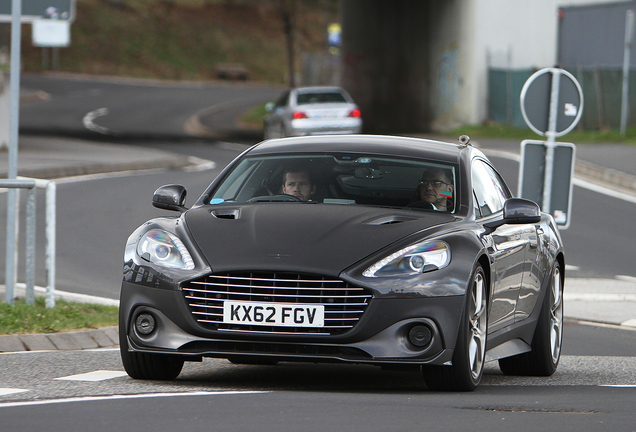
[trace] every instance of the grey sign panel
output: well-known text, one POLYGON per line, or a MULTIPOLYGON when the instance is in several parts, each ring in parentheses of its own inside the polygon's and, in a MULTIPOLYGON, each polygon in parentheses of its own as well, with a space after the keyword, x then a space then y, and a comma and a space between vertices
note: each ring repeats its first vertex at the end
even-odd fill
MULTIPOLYGON (((586 67, 597 66, 612 68, 620 68, 623 64, 626 12, 631 9, 636 11, 636 5, 634 1, 619 1, 610 3, 598 1, 593 4, 560 7, 558 26, 558 64, 571 70, 581 66, 586 67)), ((631 44, 631 58, 636 58, 636 44, 631 44)), ((561 4, 576 2, 561 1, 561 4)))
MULTIPOLYGON (((551 213, 560 229, 566 229, 570 226, 572 201, 572 182, 574 170, 575 152, 575 146, 570 143, 555 143, 553 178, 551 192, 551 213)), ((519 185, 518 196, 531 200, 542 206, 546 163, 545 159, 546 151, 546 142, 540 141, 524 140, 521 144, 521 161, 519 175, 519 185)))
MULTIPOLYGON (((55 8, 57 15, 57 19, 66 20, 72 22, 75 18, 75 0, 22 0, 21 4, 22 12, 21 22, 31 22, 45 17, 48 8, 55 8)), ((0 0, 0 22, 11 22, 12 14, 12 0, 0 0)))
POLYGON ((545 136, 549 130, 550 122, 550 109, 553 93, 553 75, 557 75, 558 94, 555 131, 557 136, 563 135, 570 131, 578 122, 581 116, 583 107, 583 95, 579 84, 570 73, 562 69, 546 68, 535 73, 529 78, 522 89, 521 96, 521 110, 527 124, 537 133, 545 136))

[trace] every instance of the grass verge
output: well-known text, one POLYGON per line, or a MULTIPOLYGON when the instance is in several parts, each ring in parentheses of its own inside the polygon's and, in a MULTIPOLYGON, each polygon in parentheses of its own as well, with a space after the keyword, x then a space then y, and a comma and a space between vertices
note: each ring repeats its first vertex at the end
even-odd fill
MULTIPOLYGON (((537 134, 529 128, 519 128, 507 125, 493 123, 485 125, 466 125, 446 132, 441 135, 443 135, 455 138, 464 134, 469 136, 473 139, 482 138, 509 139, 522 140, 527 139, 532 140, 545 141, 546 137, 541 136, 537 134)), ((558 142, 586 143, 623 143, 631 145, 636 145, 636 127, 627 128, 625 136, 622 136, 618 130, 606 130, 602 131, 592 130, 575 130, 561 137, 556 138, 558 142)), ((265 109, 265 103, 254 107, 246 112, 241 118, 241 123, 253 128, 261 128, 263 124, 263 119, 267 112, 265 109)))
POLYGON ((268 112, 265 108, 266 103, 263 103, 252 108, 244 113, 240 120, 240 123, 246 126, 251 128, 258 129, 263 127, 263 121, 268 112))
MULTIPOLYGON (((490 124, 486 125, 466 125, 449 131, 446 135, 455 136, 465 134, 473 138, 485 138, 516 139, 520 140, 527 139, 545 141, 546 137, 540 136, 528 128, 517 128, 512 126, 499 124, 490 124)), ((574 130, 563 136, 556 139, 560 142, 585 143, 623 143, 632 145, 636 145, 636 127, 627 128, 625 136, 621 135, 619 130, 606 130, 602 131, 594 130, 574 130)))
POLYGON ((0 303, 0 335, 38 333, 54 333, 73 330, 97 328, 116 325, 118 321, 118 307, 93 304, 76 303, 57 300, 54 308, 46 309, 44 297, 37 297, 34 304, 26 305, 23 299, 17 299, 12 306, 4 302, 0 303))

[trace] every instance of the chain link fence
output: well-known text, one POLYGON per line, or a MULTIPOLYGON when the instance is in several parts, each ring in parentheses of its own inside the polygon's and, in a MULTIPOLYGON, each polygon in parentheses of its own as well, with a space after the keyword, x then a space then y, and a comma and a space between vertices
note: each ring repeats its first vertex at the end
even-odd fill
MULTIPOLYGON (((582 116, 577 129, 596 130, 616 129, 620 128, 622 88, 622 69, 618 67, 608 67, 590 66, 592 67, 566 68, 577 80, 581 86, 584 98, 584 108, 582 116)), ((489 119, 495 122, 520 127, 527 127, 520 109, 520 96, 522 88, 526 81, 536 70, 532 69, 516 69, 490 68, 488 75, 488 101, 489 119)), ((631 70, 629 77, 629 112, 634 114, 628 116, 627 126, 636 126, 636 70, 631 70)))

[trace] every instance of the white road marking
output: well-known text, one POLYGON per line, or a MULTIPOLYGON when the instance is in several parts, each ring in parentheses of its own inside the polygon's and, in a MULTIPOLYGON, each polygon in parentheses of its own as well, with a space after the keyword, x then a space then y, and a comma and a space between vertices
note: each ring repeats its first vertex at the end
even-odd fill
POLYGON ((67 177, 55 179, 55 183, 57 184, 76 183, 85 181, 105 179, 107 178, 128 177, 152 174, 166 172, 172 170, 169 168, 149 168, 151 169, 120 171, 117 171, 105 173, 91 174, 67 177))
POLYGON ((631 327, 636 328, 636 319, 631 319, 621 323, 621 326, 627 327, 631 327))
POLYGON ((570 301, 580 301, 603 302, 636 302, 636 294, 620 293, 578 293, 564 293, 564 299, 570 301))
MULTIPOLYGON (((0 356, 8 356, 29 355, 34 355, 44 353, 57 353, 61 351, 57 350, 46 350, 26 351, 4 352, 0 352, 0 356)), ((116 347, 112 348, 97 348, 85 349, 81 352, 93 352, 98 351, 96 352, 120 351, 120 347, 116 347)))
POLYGON ((26 389, 6 388, 0 388, 0 396, 2 396, 14 394, 24 392, 30 391, 26 389))
POLYGON ((101 401, 112 400, 118 400, 165 397, 194 396, 206 396, 229 395, 258 394, 270 393, 267 391, 228 391, 210 392, 200 391, 198 392, 168 393, 154 393, 130 395, 93 396, 83 397, 77 397, 62 399, 47 400, 33 401, 15 402, 0 403, 0 408, 28 406, 67 403, 101 401))
POLYGON ((580 267, 578 266, 567 264, 566 265, 566 271, 579 271, 580 269, 580 267))
POLYGON ((55 380, 83 381, 93 381, 93 382, 106 380, 124 376, 128 374, 123 371, 98 370, 98 371, 80 374, 57 378, 55 380))
POLYGON ((573 185, 580 187, 608 196, 632 203, 636 203, 636 195, 633 195, 626 191, 624 192, 610 189, 606 185, 602 185, 598 184, 582 179, 576 176, 573 180, 573 185))
POLYGON ((189 160, 192 165, 187 167, 183 168, 184 171, 189 172, 197 172, 207 170, 215 169, 217 164, 213 161, 208 160, 199 158, 190 155, 189 160))
MULTIPOLYGON (((631 193, 628 191, 618 191, 610 189, 605 185, 597 184, 588 180, 585 180, 580 177, 575 176, 573 180, 573 185, 598 193, 632 203, 636 203, 636 194, 631 193)), ((481 149, 488 156, 504 158, 515 161, 520 162, 520 155, 511 152, 495 150, 481 149)))
POLYGON ((615 278, 619 280, 636 283, 636 277, 625 275, 617 275, 615 278))
MULTIPOLYGON (((119 299, 112 299, 101 297, 84 294, 68 292, 56 289, 55 292, 56 297, 60 297, 64 300, 82 303, 89 303, 110 306, 119 306, 119 299)), ((26 283, 17 283, 15 287, 18 294, 24 294, 26 287, 26 283)), ((39 286, 34 286, 34 292, 42 294, 46 294, 48 288, 39 286)))
MULTIPOLYGON (((101 173, 67 177, 55 179, 56 184, 76 183, 85 181, 105 179, 109 178, 128 177, 152 174, 166 172, 174 170, 173 168, 150 168, 148 169, 132 170, 101 173)), ((180 169, 183 171, 188 172, 196 172, 210 170, 216 168, 216 162, 191 156, 187 159, 193 164, 180 169)))
POLYGON ((110 135, 111 131, 108 128, 97 125, 93 122, 95 118, 102 116, 108 115, 108 108, 101 108, 90 112, 84 116, 83 121, 84 126, 88 129, 95 132, 106 135, 110 135))
POLYGON ((636 385, 602 385, 599 387, 604 387, 621 388, 636 388, 636 385))
POLYGON ((519 163, 520 163, 521 159, 520 155, 515 153, 506 151, 490 149, 480 149, 481 151, 489 157, 499 157, 515 161, 519 163))

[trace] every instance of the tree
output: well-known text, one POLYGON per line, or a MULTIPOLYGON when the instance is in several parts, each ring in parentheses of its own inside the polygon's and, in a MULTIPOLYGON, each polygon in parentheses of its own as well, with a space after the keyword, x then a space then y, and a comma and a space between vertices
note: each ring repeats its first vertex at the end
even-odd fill
POLYGON ((295 36, 297 21, 297 4, 296 0, 278 0, 277 5, 277 9, 281 18, 286 41, 287 58, 288 66, 288 82, 290 87, 296 87, 295 70, 295 36))

